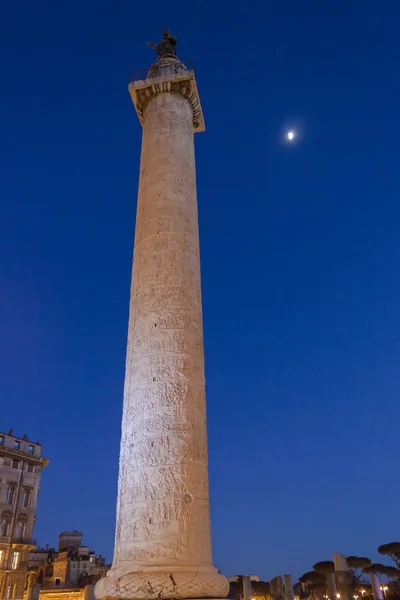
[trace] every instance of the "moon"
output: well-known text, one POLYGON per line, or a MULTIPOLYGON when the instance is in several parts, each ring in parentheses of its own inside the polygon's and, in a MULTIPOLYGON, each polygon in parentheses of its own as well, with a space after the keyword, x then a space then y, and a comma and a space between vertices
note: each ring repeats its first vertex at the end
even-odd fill
POLYGON ((299 144, 302 144, 305 132, 305 124, 303 120, 296 118, 287 118, 280 126, 278 135, 279 143, 283 146, 288 150, 292 150, 296 148, 299 144))

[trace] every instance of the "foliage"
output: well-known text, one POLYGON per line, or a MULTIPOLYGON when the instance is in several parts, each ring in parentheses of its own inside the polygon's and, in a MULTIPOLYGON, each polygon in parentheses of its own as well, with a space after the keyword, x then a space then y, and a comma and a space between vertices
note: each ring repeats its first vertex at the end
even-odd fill
POLYGON ((389 579, 400 578, 400 570, 395 567, 384 565, 380 563, 374 563, 362 569, 364 573, 373 573, 379 575, 384 575, 389 579))
POLYGON ((254 595, 259 596, 266 596, 270 594, 270 584, 269 582, 261 581, 253 581, 251 582, 253 593, 254 591, 254 595))
POLYGON ((350 556, 346 558, 348 566, 352 573, 355 579, 354 583, 357 585, 363 583, 362 577, 364 573, 363 569, 371 565, 372 561, 366 557, 350 556))
POLYGON ((311 571, 304 574, 299 578, 300 582, 307 584, 318 583, 324 583, 325 581, 325 577, 320 573, 314 570, 315 571, 311 571))
POLYGON ((398 568, 400 568, 400 542, 392 542, 390 543, 384 544, 378 547, 378 551, 380 554, 390 556, 398 568))
POLYGON ((316 591, 318 590, 324 592, 326 589, 326 580, 324 575, 314 570, 306 573, 302 575, 299 579, 301 583, 305 585, 309 593, 315 590, 316 591))
POLYGON ((384 570, 381 570, 381 574, 386 575, 387 579, 395 578, 399 578, 400 576, 400 569, 397 568, 392 566, 384 566, 384 570))
MULTIPOLYGON (((388 556, 392 559, 396 566, 389 566, 378 563, 373 563, 368 557, 358 556, 348 556, 347 559, 348 568, 353 574, 351 585, 355 592, 363 588, 368 595, 372 590, 370 585, 362 579, 363 574, 374 574, 386 576, 390 580, 397 580, 397 582, 389 582, 391 593, 390 598, 395 595, 399 596, 400 600, 400 542, 392 542, 379 546, 378 551, 380 554, 388 556)), ((326 585, 326 578, 324 576, 334 572, 334 565, 333 561, 321 561, 314 564, 313 570, 302 575, 298 580, 307 588, 310 593, 312 590, 323 589, 326 585)))
POLYGON ((365 557, 350 556, 348 557, 347 558, 347 563, 349 568, 354 569, 362 569, 371 565, 373 563, 372 562, 369 558, 365 557))
POLYGON ((380 574, 382 571, 382 569, 385 569, 385 565, 384 565, 380 563, 373 563, 363 568, 363 572, 367 574, 372 574, 370 573, 376 574, 380 574))
POLYGON ((318 572, 322 574, 334 573, 334 562, 332 561, 322 561, 315 564, 314 563, 313 569, 318 572))

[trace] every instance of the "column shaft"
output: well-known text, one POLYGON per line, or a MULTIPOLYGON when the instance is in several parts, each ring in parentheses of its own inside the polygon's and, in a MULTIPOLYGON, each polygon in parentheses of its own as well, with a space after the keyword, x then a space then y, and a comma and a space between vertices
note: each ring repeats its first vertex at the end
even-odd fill
POLYGON ((156 96, 146 107, 143 135, 132 283, 122 431, 115 556, 116 561, 128 561, 138 567, 156 565, 211 565, 209 515, 204 368, 198 228, 192 112, 189 102, 177 95, 165 93, 156 96))
POLYGON ((147 79, 140 100, 143 133, 131 292, 119 472, 116 533, 113 565, 106 577, 97 583, 95 591, 97 599, 116 598, 135 600, 207 598, 222 598, 228 593, 229 585, 225 577, 212 565, 210 531, 204 364, 198 225, 193 134, 196 105, 189 87, 191 80, 185 83, 172 67, 171 83, 147 79))

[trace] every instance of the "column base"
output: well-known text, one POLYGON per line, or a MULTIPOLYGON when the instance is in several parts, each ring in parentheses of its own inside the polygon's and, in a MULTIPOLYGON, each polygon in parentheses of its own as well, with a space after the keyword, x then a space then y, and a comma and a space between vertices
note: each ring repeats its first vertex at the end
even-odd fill
POLYGON ((123 572, 118 567, 113 566, 104 578, 98 581, 95 587, 95 595, 98 600, 113 600, 117 598, 123 600, 197 600, 204 599, 217 600, 226 597, 229 591, 229 582, 214 566, 206 567, 165 567, 142 569, 141 571, 123 572))

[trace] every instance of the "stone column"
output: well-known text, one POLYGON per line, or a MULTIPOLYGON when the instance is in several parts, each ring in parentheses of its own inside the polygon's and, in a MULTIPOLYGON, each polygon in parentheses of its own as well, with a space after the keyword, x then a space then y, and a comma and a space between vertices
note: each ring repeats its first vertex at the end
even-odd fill
POLYGON ((95 593, 97 598, 119 598, 130 600, 205 598, 222 598, 229 592, 229 583, 212 564, 210 531, 205 391, 197 204, 193 132, 205 129, 194 76, 175 56, 165 56, 150 68, 147 79, 130 83, 129 89, 143 129, 132 279, 118 486, 117 519, 113 565, 106 577, 97 582, 95 593))
POLYGON ((282 577, 279 575, 273 578, 270 582, 270 594, 273 599, 274 600, 282 600, 284 596, 284 591, 282 583, 282 577))
POLYGON ((326 579, 328 594, 330 600, 336 600, 337 596, 336 582, 334 573, 326 573, 325 575, 326 579))
POLYGON ((243 596, 243 600, 252 600, 252 591, 251 576, 243 576, 242 581, 243 596))
POLYGON ((373 573, 370 573, 369 575, 371 583, 374 600, 383 600, 383 596, 380 582, 377 574, 373 573))
POLYGON ((94 589, 95 586, 91 584, 87 585, 86 585, 84 589, 84 595, 83 600, 95 600, 94 589))
POLYGON ((289 574, 285 574, 284 577, 284 582, 285 600, 294 600, 294 593, 292 581, 292 576, 289 574))
POLYGON ((33 583, 32 585, 29 585, 27 589, 26 600, 38 600, 40 595, 41 586, 37 583, 33 583))
POLYGON ((351 575, 348 568, 346 556, 334 552, 333 556, 335 572, 335 576, 337 585, 337 589, 340 594, 342 600, 353 600, 352 595, 352 591, 350 583, 351 575))

